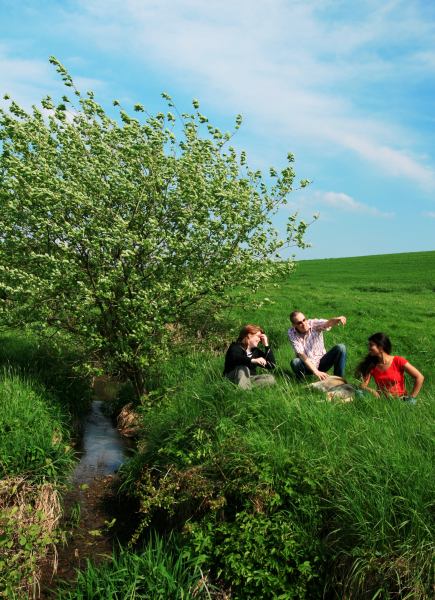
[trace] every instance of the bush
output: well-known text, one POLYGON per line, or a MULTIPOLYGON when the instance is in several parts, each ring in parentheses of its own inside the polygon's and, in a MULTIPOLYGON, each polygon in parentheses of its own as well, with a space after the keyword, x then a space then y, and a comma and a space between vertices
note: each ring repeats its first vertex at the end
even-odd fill
POLYGON ((307 535, 305 531, 295 522, 293 513, 281 510, 273 514, 256 513, 251 510, 245 510, 236 514, 234 520, 220 522, 210 521, 189 527, 191 543, 203 562, 203 568, 208 567, 216 580, 223 579, 227 585, 231 586, 231 597, 235 599, 271 599, 312 598, 319 597, 315 592, 313 579, 318 578, 316 548, 319 544, 307 535))

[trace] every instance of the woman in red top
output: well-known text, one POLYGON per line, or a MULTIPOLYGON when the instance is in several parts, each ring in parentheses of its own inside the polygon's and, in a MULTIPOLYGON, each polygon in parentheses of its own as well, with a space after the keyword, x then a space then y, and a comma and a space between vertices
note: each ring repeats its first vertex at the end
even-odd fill
POLYGON ((363 379, 361 387, 379 398, 381 393, 396 396, 414 403, 415 399, 421 388, 425 377, 403 357, 390 355, 392 347, 390 339, 384 333, 378 332, 368 338, 369 353, 357 368, 356 374, 363 379), (414 380, 413 388, 410 395, 407 394, 405 383, 405 373, 408 373, 414 380), (377 387, 377 391, 368 387, 371 377, 373 377, 377 387))

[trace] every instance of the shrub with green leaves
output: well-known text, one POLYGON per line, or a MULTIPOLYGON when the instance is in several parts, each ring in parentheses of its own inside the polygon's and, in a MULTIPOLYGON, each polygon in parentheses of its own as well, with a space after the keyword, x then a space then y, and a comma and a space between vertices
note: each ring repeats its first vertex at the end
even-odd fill
MULTIPOLYGON (((146 109, 138 103, 134 108, 138 117, 132 117, 115 101, 119 118, 111 118, 90 92, 82 96, 69 74, 56 58, 50 58, 67 87, 74 93, 75 101, 65 95, 58 103, 48 97, 28 112, 12 100, 6 109, 0 108, 0 308, 2 321, 13 324, 24 322, 39 330, 61 330, 78 340, 86 351, 88 367, 96 364, 131 379, 139 396, 145 389, 145 374, 150 366, 161 363, 169 355, 171 343, 185 322, 191 325, 192 307, 213 306, 215 311, 227 301, 235 285, 249 285, 250 290, 279 273, 290 272, 293 261, 278 261, 282 248, 291 245, 304 246, 303 237, 308 224, 291 215, 281 240, 270 218, 285 201, 294 184, 293 155, 288 154, 288 164, 280 173, 271 168, 268 186, 259 171, 248 168, 245 152, 237 153, 230 143, 233 133, 224 133, 208 122, 194 99, 192 114, 178 114, 171 97, 163 93, 169 112, 138 118, 146 109)), ((241 116, 236 117, 235 132, 241 125, 241 116)))
POLYGON ((322 548, 320 539, 321 523, 317 488, 307 482, 302 470, 289 463, 282 465, 283 471, 280 477, 272 476, 267 464, 252 465, 230 482, 221 482, 216 500, 209 502, 210 509, 208 514, 200 519, 201 511, 197 511, 186 523, 184 531, 187 546, 202 559, 202 568, 209 570, 214 581, 223 581, 231 590, 233 599, 269 599, 312 598, 319 597, 318 584, 323 567, 321 557, 322 548))
POLYGON ((318 578, 317 565, 318 559, 315 553, 318 542, 307 536, 306 532, 294 523, 294 517, 291 512, 281 511, 271 514, 254 513, 249 509, 236 514, 233 521, 208 522, 208 527, 192 525, 190 529, 191 543, 203 561, 203 568, 207 565, 213 565, 212 573, 218 582, 222 578, 231 587, 233 600, 251 598, 267 600, 271 598, 286 600, 316 597, 313 578, 318 578))

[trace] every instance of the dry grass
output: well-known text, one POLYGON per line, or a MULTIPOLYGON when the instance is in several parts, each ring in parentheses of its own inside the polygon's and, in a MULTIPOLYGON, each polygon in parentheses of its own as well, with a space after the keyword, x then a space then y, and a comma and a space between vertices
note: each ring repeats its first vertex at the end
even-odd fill
POLYGON ((8 545, 0 546, 1 558, 4 563, 6 575, 0 578, 0 597, 11 597, 9 591, 13 591, 14 597, 22 597, 39 598, 40 594, 39 584, 42 562, 46 565, 47 557, 50 556, 50 568, 54 574, 57 568, 57 554, 55 544, 57 540, 57 527, 62 513, 58 490, 51 483, 32 484, 21 476, 0 480, 0 536, 5 536, 9 541, 8 545))

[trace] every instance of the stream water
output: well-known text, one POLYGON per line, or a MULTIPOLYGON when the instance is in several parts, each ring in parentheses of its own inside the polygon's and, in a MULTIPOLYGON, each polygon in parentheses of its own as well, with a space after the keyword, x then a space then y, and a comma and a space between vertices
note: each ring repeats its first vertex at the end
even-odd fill
POLYGON ((91 483, 95 478, 112 474, 116 472, 124 461, 127 454, 127 448, 126 444, 112 423, 109 417, 105 415, 102 409, 104 402, 101 400, 94 400, 91 406, 91 410, 84 422, 82 445, 82 456, 73 473, 72 480, 73 484, 91 483))
POLYGON ((41 600, 53 600, 57 598, 56 587, 60 581, 74 581, 77 576, 77 570, 85 568, 87 558, 98 564, 112 554, 115 529, 109 528, 108 523, 116 522, 116 531, 131 531, 129 524, 131 516, 128 506, 117 495, 112 486, 114 480, 112 476, 126 459, 131 447, 130 441, 123 438, 103 410, 105 404, 104 395, 99 393, 91 405, 91 410, 83 422, 83 432, 79 454, 80 459, 71 477, 72 486, 63 499, 65 522, 69 523, 74 511, 74 526, 69 525, 68 544, 57 547, 57 572, 55 576, 52 562, 48 561, 41 576, 41 600))

